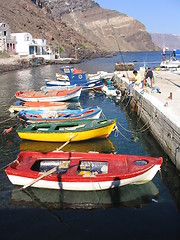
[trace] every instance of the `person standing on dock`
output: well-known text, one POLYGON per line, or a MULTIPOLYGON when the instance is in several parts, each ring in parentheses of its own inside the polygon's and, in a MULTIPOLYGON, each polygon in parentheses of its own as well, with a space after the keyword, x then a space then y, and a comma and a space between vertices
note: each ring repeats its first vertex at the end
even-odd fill
POLYGON ((128 78, 130 79, 128 80, 133 82, 129 85, 128 91, 129 89, 129 94, 131 95, 133 90, 133 86, 136 85, 140 87, 142 86, 142 82, 141 84, 142 80, 140 75, 135 69, 133 72, 134 76, 132 78, 128 78))
POLYGON ((153 72, 151 68, 148 68, 145 72, 144 77, 145 75, 143 82, 143 89, 145 86, 145 82, 146 84, 148 77, 150 79, 151 83, 151 90, 153 88, 154 80, 154 76, 153 72))

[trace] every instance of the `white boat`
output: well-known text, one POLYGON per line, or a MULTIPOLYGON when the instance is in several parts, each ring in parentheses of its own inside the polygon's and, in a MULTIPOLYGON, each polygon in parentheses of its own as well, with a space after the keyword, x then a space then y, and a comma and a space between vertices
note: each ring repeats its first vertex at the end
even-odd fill
POLYGON ((107 96, 112 96, 113 97, 117 96, 117 90, 114 86, 108 85, 103 85, 102 89, 103 93, 107 96))
POLYGON ((69 81, 69 77, 67 75, 59 73, 56 73, 56 80, 58 80, 62 81, 60 80, 65 81, 69 81))
POLYGON ((97 73, 101 75, 101 78, 105 80, 110 79, 112 79, 114 75, 114 73, 110 73, 103 71, 98 71, 97 73))
POLYGON ((172 54, 171 54, 169 59, 166 59, 166 49, 163 49, 163 56, 160 66, 162 68, 171 69, 180 68, 180 50, 173 50, 172 54))
POLYGON ((76 88, 77 86, 75 83, 74 85, 60 86, 62 85, 52 86, 43 86, 39 89, 44 92, 51 90, 67 90, 76 88))
POLYGON ((101 78, 101 74, 99 73, 95 73, 97 74, 88 74, 87 77, 87 81, 89 81, 100 80, 101 78))

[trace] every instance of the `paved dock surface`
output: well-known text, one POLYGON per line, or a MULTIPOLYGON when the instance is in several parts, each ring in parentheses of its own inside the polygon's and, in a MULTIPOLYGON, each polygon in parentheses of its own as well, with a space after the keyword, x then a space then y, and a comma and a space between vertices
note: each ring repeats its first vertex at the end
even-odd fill
MULTIPOLYGON (((174 73, 169 71, 153 71, 154 74, 155 84, 153 84, 153 87, 159 88, 161 93, 158 93, 158 91, 152 91, 152 89, 148 86, 144 89, 147 94, 158 100, 163 107, 164 105, 164 109, 167 115, 169 111, 169 113, 168 117, 180 127, 180 75, 174 73), (172 93, 172 99, 168 98, 170 97, 170 93, 172 93)), ((143 80, 144 75, 144 71, 139 71, 140 74, 143 80)), ((128 75, 129 77, 133 76, 132 71, 130 72, 129 70, 128 75)), ((124 75, 127 75, 125 72, 124 71, 124 75)))
MULTIPOLYGON (((180 75, 169 71, 158 71, 154 71, 155 84, 153 84, 154 90, 147 86, 143 89, 136 86, 134 87, 131 104, 132 103, 137 105, 137 114, 141 116, 142 120, 146 123, 149 123, 149 129, 167 154, 180 172, 180 75), (159 87, 160 92, 156 91, 159 87)), ((133 75, 132 71, 117 73, 115 78, 120 88, 124 89, 124 88, 128 89, 129 84, 132 83, 128 80, 127 75, 129 78, 133 75), (125 77, 121 77, 123 73, 125 77)), ((140 70, 139 72, 143 80, 144 76, 144 71, 140 70)))

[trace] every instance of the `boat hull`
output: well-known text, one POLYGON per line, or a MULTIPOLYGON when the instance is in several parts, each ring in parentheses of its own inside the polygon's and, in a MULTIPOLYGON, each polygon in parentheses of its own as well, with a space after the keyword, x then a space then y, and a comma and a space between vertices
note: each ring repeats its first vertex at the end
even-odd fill
POLYGON ((53 87, 57 86, 62 87, 66 86, 66 87, 70 86, 70 82, 69 81, 65 81, 55 80, 53 81, 47 81, 46 84, 47 87, 53 87))
POLYGON ((25 132, 16 130, 20 138, 26 140, 40 141, 51 142, 65 142, 69 140, 72 136, 77 136, 71 140, 74 142, 75 141, 81 141, 88 140, 94 138, 107 138, 111 133, 114 127, 116 126, 116 122, 114 121, 109 124, 109 125, 93 129, 88 130, 76 131, 56 132, 42 132, 41 130, 36 132, 25 132))
POLYGON ((21 152, 17 158, 5 171, 10 181, 15 185, 29 185, 33 180, 38 178, 44 171, 40 173, 35 167, 40 166, 42 162, 46 162, 47 166, 51 169, 53 168, 49 166, 53 163, 57 164, 54 166, 58 167, 59 163, 63 161, 64 166, 68 166, 64 172, 56 172, 49 175, 32 184, 32 187, 52 189, 59 189, 75 191, 93 191, 104 190, 112 188, 119 187, 131 184, 143 184, 152 180, 161 166, 162 162, 162 158, 154 158, 142 156, 125 155, 115 154, 86 153, 56 152, 47 153, 31 152, 21 152), (97 171, 97 164, 94 170, 97 172, 93 173, 90 171, 97 162, 102 171, 98 172, 97 171), (82 162, 86 170, 82 171, 81 166, 82 162), (102 170, 102 166, 105 164, 106 168, 102 170), (92 164, 92 168, 88 168, 89 164, 92 164), (146 161, 145 165, 141 164, 146 161), (139 165, 135 164, 138 162, 140 163, 139 165), (69 165, 67 165, 67 161, 69 165))
POLYGON ((56 111, 27 111, 29 110, 19 112, 17 116, 17 117, 19 120, 24 122, 25 120, 27 123, 46 122, 56 122, 70 120, 90 119, 99 119, 100 115, 101 115, 102 109, 98 108, 88 108, 80 110, 76 110, 56 111))
POLYGON ((10 106, 9 110, 11 113, 15 112, 19 112, 23 110, 32 110, 39 111, 37 110, 47 111, 51 111, 64 110, 68 108, 69 104, 66 102, 67 103, 61 102, 43 102, 37 103, 39 102, 26 102, 25 104, 21 103, 22 104, 14 104, 10 106), (29 103, 31 104, 29 105, 28 103, 29 103))
POLYGON ((55 90, 47 91, 47 96, 46 93, 40 93, 38 97, 38 95, 36 91, 34 91, 34 95, 33 96, 32 92, 27 92, 21 94, 21 92, 17 92, 16 94, 16 98, 22 100, 22 101, 41 102, 48 102, 46 101, 54 102, 58 101, 62 102, 72 100, 70 101, 75 101, 79 100, 80 94, 81 96, 82 87, 76 87, 76 89, 70 90, 66 92, 68 93, 62 94, 58 94, 62 91, 66 91, 64 90, 55 90), (53 94, 49 94, 50 91, 53 94))
MULTIPOLYGON (((119 179, 115 180, 113 179, 109 181, 91 182, 63 182, 54 181, 40 180, 36 183, 32 186, 38 188, 55 189, 59 189, 75 191, 95 191, 104 190, 112 188, 119 187, 131 184, 143 184, 148 182, 152 180, 155 175, 160 169, 160 165, 156 166, 155 166, 150 170, 139 176, 134 177, 126 179, 122 179, 121 182, 119 179)), ((32 180, 32 178, 22 177, 10 175, 8 175, 9 180, 15 185, 24 185, 29 184, 32 180)))

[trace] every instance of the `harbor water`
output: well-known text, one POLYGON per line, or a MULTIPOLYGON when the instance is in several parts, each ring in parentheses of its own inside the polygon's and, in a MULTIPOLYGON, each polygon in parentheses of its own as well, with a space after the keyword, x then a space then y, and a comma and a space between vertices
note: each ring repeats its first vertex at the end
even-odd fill
MULTIPOLYGON (((15 159, 20 151, 53 151, 62 145, 62 143, 47 143, 28 141, 22 141, 18 136, 15 130, 18 123, 15 115, 9 113, 8 108, 15 100, 14 93, 19 90, 27 90, 34 89, 39 90, 41 86, 45 85, 45 79, 55 79, 55 75, 59 68, 59 65, 48 65, 4 73, 0 75, 0 99, 1 103, 0 114, 0 214, 0 239, 44 239, 114 239, 152 239, 175 240, 180 238, 180 174, 164 152, 158 143, 148 131, 141 131, 144 125, 129 105, 125 102, 119 102, 107 97, 100 92, 88 91, 82 92, 79 102, 70 104, 71 109, 100 106, 103 110, 102 116, 108 118, 117 118, 117 123, 118 131, 112 132, 108 139, 94 140, 72 143, 69 144, 62 150, 67 151, 82 151, 86 152, 91 151, 102 152, 112 154, 114 153, 123 154, 146 155, 154 157, 163 157, 163 163, 162 168, 151 182, 141 185, 132 185, 119 188, 115 190, 87 192, 77 192, 36 189, 31 188, 21 192, 18 187, 14 187, 7 178, 3 168, 15 159), (14 130, 7 135, 2 134, 4 129, 14 126, 14 130)), ((152 67, 159 66, 162 57, 161 53, 155 52, 144 53, 128 53, 118 54, 112 58, 99 58, 90 60, 86 60, 81 63, 73 66, 89 73, 95 73, 98 71, 114 72, 116 62, 133 62, 137 70, 142 66, 152 67)))

